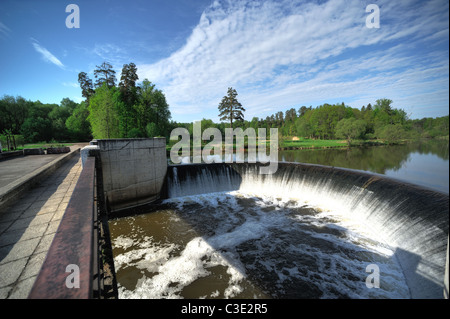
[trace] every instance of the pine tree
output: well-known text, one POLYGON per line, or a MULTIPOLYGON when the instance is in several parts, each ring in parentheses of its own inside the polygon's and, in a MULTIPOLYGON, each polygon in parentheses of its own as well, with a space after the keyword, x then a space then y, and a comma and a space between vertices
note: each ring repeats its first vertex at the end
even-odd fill
POLYGON ((95 86, 97 88, 101 87, 105 82, 109 88, 114 87, 115 85, 116 78, 115 77, 115 72, 111 64, 107 62, 103 62, 100 66, 96 66, 97 68, 98 69, 94 70, 94 74, 96 79, 95 86))
POLYGON ((86 100, 86 104, 89 105, 89 100, 90 98, 95 92, 93 88, 93 84, 91 79, 89 78, 85 72, 80 72, 78 75, 78 81, 82 90, 82 96, 87 99, 86 100))
POLYGON ((138 80, 137 69, 136 65, 133 63, 128 64, 124 64, 122 70, 121 77, 119 85, 120 90, 125 103, 132 105, 134 104, 137 97, 136 94, 136 81, 138 80))
POLYGON ((228 92, 227 96, 224 96, 218 107, 220 114, 219 113, 220 120, 229 120, 231 129, 233 126, 233 120, 238 121, 244 121, 244 114, 245 110, 240 103, 236 98, 238 94, 237 94, 236 90, 230 87, 228 88, 228 92))
POLYGON ((121 75, 121 80, 119 84, 119 88, 121 93, 121 97, 123 102, 122 105, 123 106, 119 111, 121 122, 121 134, 124 137, 128 137, 129 131, 133 128, 137 126, 137 116, 135 111, 134 106, 137 100, 137 92, 136 81, 138 80, 137 69, 136 65, 133 63, 128 64, 124 64, 121 75))

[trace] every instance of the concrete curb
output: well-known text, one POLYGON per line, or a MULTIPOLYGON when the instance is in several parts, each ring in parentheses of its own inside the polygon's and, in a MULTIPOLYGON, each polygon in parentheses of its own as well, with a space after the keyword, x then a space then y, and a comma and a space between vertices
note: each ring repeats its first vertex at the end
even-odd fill
POLYGON ((7 159, 9 159, 15 157, 24 156, 24 154, 23 150, 18 150, 20 151, 16 151, 4 152, 0 153, 0 161, 7 159))
POLYGON ((62 156, 28 174, 9 184, 1 188, 0 189, 0 210, 19 198, 27 191, 42 180, 53 172, 63 164, 74 156, 80 153, 80 148, 78 148, 73 151, 62 156))

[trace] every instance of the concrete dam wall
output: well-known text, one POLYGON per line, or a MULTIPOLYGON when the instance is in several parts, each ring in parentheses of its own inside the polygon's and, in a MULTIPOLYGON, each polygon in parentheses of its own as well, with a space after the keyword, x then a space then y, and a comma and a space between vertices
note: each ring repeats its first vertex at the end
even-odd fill
POLYGON ((112 211, 143 205, 158 199, 164 180, 167 168, 166 149, 165 138, 136 138, 134 139, 112 139, 96 140, 101 161, 103 176, 103 186, 108 203, 112 211))
POLYGON ((279 163, 277 173, 270 175, 259 175, 259 163, 226 164, 194 164, 169 166, 161 197, 170 198, 207 193, 239 190, 260 196, 275 196, 306 200, 310 205, 324 209, 339 210, 358 223, 364 224, 375 233, 381 236, 386 243, 395 247, 395 255, 402 268, 412 298, 443 298, 448 240, 449 201, 448 195, 381 176, 358 171, 317 165, 290 163, 279 163))

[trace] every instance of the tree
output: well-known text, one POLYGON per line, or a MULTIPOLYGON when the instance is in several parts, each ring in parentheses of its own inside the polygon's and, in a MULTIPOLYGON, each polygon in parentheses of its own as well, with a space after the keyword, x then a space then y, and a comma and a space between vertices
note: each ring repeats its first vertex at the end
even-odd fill
POLYGON ((312 115, 314 111, 312 110, 307 110, 301 117, 297 118, 295 125, 296 125, 296 132, 298 136, 306 137, 310 137, 311 138, 315 133, 313 128, 310 122, 311 116, 312 115))
POLYGON ((151 83, 148 79, 145 79, 138 88, 138 94, 137 105, 136 103, 135 108, 137 119, 137 125, 140 131, 149 137, 160 136, 169 136, 169 121, 171 117, 171 114, 169 110, 169 106, 167 102, 164 94, 161 90, 155 89, 155 85, 151 83))
POLYGON ((229 87, 228 89, 227 96, 223 97, 218 107, 220 114, 219 113, 220 120, 230 120, 230 127, 233 128, 233 120, 238 121, 244 121, 244 114, 245 110, 236 98, 238 94, 235 89, 229 87))
POLYGON ((115 83, 116 79, 115 76, 116 72, 114 71, 112 66, 111 64, 107 62, 103 62, 100 66, 96 66, 97 68, 98 69, 94 70, 94 74, 96 79, 95 86, 97 88, 101 87, 104 83, 110 88, 115 87, 115 83))
POLYGON ((5 95, 0 101, 0 133, 6 130, 11 130, 12 134, 19 134, 21 127, 25 121, 28 115, 28 111, 33 102, 26 101, 23 97, 19 96, 15 98, 13 96, 5 95))
POLYGON ((28 115, 22 126, 20 131, 26 141, 31 142, 50 141, 54 134, 52 121, 49 115, 55 107, 59 106, 56 104, 43 104, 39 100, 35 102, 30 104, 28 110, 28 115))
POLYGON ((89 104, 89 100, 90 98, 95 92, 93 88, 93 84, 91 79, 89 78, 85 72, 80 72, 78 75, 78 81, 82 90, 82 96, 86 99, 86 103, 89 104))
POLYGON ((21 133, 26 141, 30 142, 34 142, 49 141, 52 139, 52 125, 51 120, 47 118, 37 117, 36 118, 28 117, 23 124, 21 129, 21 133))
POLYGON ((358 120, 354 118, 347 118, 339 121, 336 126, 336 131, 335 133, 338 138, 346 138, 349 147, 352 139, 359 138, 363 135, 366 129, 366 124, 364 120, 358 120))
POLYGON ((89 115, 88 105, 84 102, 82 102, 74 109, 70 117, 66 121, 66 128, 68 129, 70 136, 74 139, 78 141, 88 141, 92 139, 91 133, 91 129, 89 121, 87 119, 89 115))
MULTIPOLYGON (((151 83, 148 79, 144 79, 144 81, 140 84, 139 89, 138 101, 135 107, 136 112, 137 116, 137 125, 139 129, 140 129, 142 133, 146 132, 146 127, 151 121, 153 101, 152 100, 153 90, 155 89, 155 85, 151 83)), ((156 130, 152 129, 152 133, 156 130)))
POLYGON ((308 109, 306 106, 303 106, 299 109, 298 114, 299 112, 299 117, 301 117, 305 114, 308 109))
POLYGON ((376 133, 378 138, 382 139, 389 144, 394 144, 398 142, 400 140, 406 137, 406 133, 405 130, 402 125, 398 124, 389 124, 384 127, 379 129, 376 133))
POLYGON ((108 138, 116 138, 120 137, 120 131, 118 109, 121 107, 116 104, 120 102, 116 95, 120 93, 116 87, 109 88, 105 82, 102 86, 97 89, 95 95, 91 97, 89 107, 89 113, 88 120, 91 125, 93 137, 97 139, 108 138))
POLYGON ((122 98, 127 105, 131 107, 135 104, 137 97, 136 81, 138 80, 137 69, 136 65, 133 63, 128 64, 124 64, 122 69, 121 78, 119 83, 119 87, 122 94, 122 98))
MULTIPOLYGON (((134 107, 137 100, 137 94, 136 81, 138 80, 137 69, 134 63, 124 64, 121 75, 121 80, 119 84, 119 88, 121 96, 123 102, 120 106, 119 113, 121 129, 121 137, 129 137, 129 133, 133 128, 137 128, 137 120, 136 111, 134 107)), ((136 130, 132 132, 134 137, 140 134, 136 130)))
POLYGON ((65 124, 67 119, 69 118, 72 112, 71 106, 67 107, 65 105, 70 102, 62 100, 61 106, 57 106, 59 105, 54 106, 52 110, 48 115, 51 121, 53 130, 53 138, 60 141, 68 139, 69 134, 65 124))
POLYGON ((375 109, 379 109, 385 112, 389 115, 391 115, 392 111, 392 107, 391 106, 393 102, 392 100, 385 98, 381 99, 376 100, 376 103, 374 107, 375 109))

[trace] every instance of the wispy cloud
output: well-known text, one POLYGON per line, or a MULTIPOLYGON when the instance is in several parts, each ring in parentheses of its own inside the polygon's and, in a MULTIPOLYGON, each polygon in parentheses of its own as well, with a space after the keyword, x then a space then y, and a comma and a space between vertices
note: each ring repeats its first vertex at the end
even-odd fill
POLYGON ((46 61, 51 63, 63 69, 65 68, 64 64, 56 57, 44 47, 39 44, 38 41, 32 38, 31 41, 33 46, 37 52, 41 54, 42 58, 46 61))
POLYGON ((77 88, 79 88, 79 84, 74 82, 63 82, 63 84, 62 82, 63 86, 77 88))
POLYGON ((417 97, 417 91, 407 91, 419 88, 427 95, 434 90, 442 95, 442 84, 448 83, 448 50, 442 49, 437 58, 429 51, 421 53, 425 58, 421 59, 416 51, 425 43, 432 45, 443 39, 436 39, 436 34, 448 35, 448 5, 447 1, 431 0, 424 6, 421 1, 378 1, 381 13, 381 27, 377 29, 366 29, 365 22, 367 14, 365 10, 366 2, 357 0, 331 0, 319 3, 289 0, 255 2, 254 1, 216 1, 204 11, 197 26, 193 30, 185 45, 165 59, 153 64, 138 65, 140 79, 148 78, 164 90, 174 115, 193 114, 215 118, 218 104, 229 86, 236 87, 241 102, 246 102, 248 116, 262 116, 261 109, 270 112, 300 104, 325 103, 328 99, 347 98, 344 102, 365 100, 379 94, 376 98, 386 97, 411 102, 406 96, 417 97), (433 72, 427 72, 429 63, 437 64, 444 59, 433 72), (398 88, 402 93, 397 92, 392 88, 398 88), (424 81, 423 74, 429 79, 424 81))
POLYGON ((11 31, 6 25, 1 22, 0 23, 0 37, 8 37, 11 32, 11 31))

